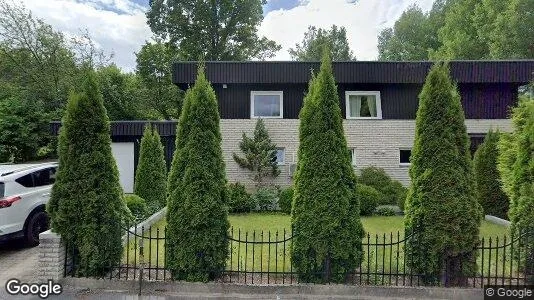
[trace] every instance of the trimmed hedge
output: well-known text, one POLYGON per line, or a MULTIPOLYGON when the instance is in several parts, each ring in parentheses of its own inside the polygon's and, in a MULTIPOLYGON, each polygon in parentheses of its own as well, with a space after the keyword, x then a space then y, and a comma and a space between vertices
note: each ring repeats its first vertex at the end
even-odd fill
POLYGON ((406 262, 414 273, 424 274, 422 280, 426 283, 433 283, 444 279, 442 275, 447 268, 447 285, 465 285, 467 276, 473 275, 476 269, 477 246, 479 242, 479 230, 482 218, 482 210, 476 198, 476 184, 470 155, 469 144, 460 97, 450 75, 447 64, 436 63, 429 72, 419 98, 419 107, 417 113, 415 139, 411 157, 410 175, 412 184, 406 204, 405 229, 407 234, 413 233, 413 238, 407 240, 405 248, 406 262))
POLYGON ((361 184, 357 184, 357 191, 360 201, 360 215, 365 216, 369 216, 373 214, 379 203, 379 199, 383 196, 373 187, 361 184))
POLYGON ((133 194, 127 194, 129 195, 125 195, 125 201, 128 208, 134 217, 136 223, 143 220, 147 217, 148 217, 150 213, 149 209, 145 200, 137 195, 133 194))
POLYGON ((281 190, 280 191, 278 195, 278 204, 280 208, 281 212, 288 214, 292 214, 291 213, 294 191, 293 187, 289 187, 281 190))
POLYGON ((121 238, 122 234, 121 225, 125 225, 131 216, 124 201, 117 168, 111 150, 110 125, 95 76, 92 72, 88 72, 81 92, 70 94, 60 131, 58 144, 59 166, 55 183, 52 188, 51 197, 46 208, 51 219, 52 230, 61 235, 66 244, 74 248, 73 253, 77 266, 78 276, 100 276, 108 273, 109 267, 119 264, 123 251, 121 238))
POLYGON ((228 200, 229 212, 234 213, 242 213, 249 212, 256 208, 256 204, 253 198, 246 190, 245 186, 237 182, 233 183, 227 185, 228 195, 228 200))

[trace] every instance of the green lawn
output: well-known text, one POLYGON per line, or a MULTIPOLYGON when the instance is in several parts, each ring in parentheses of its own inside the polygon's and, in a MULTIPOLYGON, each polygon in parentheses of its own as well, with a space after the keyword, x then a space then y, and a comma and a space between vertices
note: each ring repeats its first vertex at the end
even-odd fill
MULTIPOLYGON (((280 243, 247 245, 233 241, 230 244, 232 251, 227 263, 227 268, 234 270, 252 270, 266 272, 287 271, 291 270, 289 250, 290 241, 282 242, 290 236, 290 216, 279 213, 250 213, 246 214, 233 214, 229 216, 231 227, 231 234, 236 240, 259 241, 280 241, 280 243)), ((364 246, 364 260, 362 264, 362 270, 368 270, 379 273, 391 271, 395 272, 403 270, 403 252, 402 245, 385 247, 374 245, 384 243, 384 233, 386 238, 386 243, 398 241, 397 235, 403 240, 403 216, 397 216, 383 217, 379 215, 369 217, 362 217, 362 221, 365 231, 370 235, 369 246, 364 246)), ((148 248, 148 241, 145 240, 145 261, 150 263, 152 267, 164 265, 164 229, 167 223, 163 220, 152 226, 150 236, 156 237, 158 228, 160 241, 153 240, 148 248)), ((510 253, 501 253, 498 259, 493 258, 491 264, 487 264, 488 250, 483 252, 485 257, 484 272, 494 272, 497 266, 499 274, 505 269, 505 274, 510 274, 510 269, 514 270, 517 268, 508 264, 510 253), (503 266, 503 254, 507 262, 503 266)), ((495 245, 494 237, 499 236, 499 244, 502 244, 503 237, 509 233, 506 227, 483 221, 481 228, 481 236, 487 240, 491 236, 495 245)), ((124 261, 128 260, 130 264, 139 262, 138 253, 134 249, 139 247, 138 242, 131 237, 128 249, 125 248, 125 256, 124 261)), ((482 252, 478 259, 480 267, 482 252)), ((495 257, 495 251, 491 254, 495 257)), ((145 236, 149 235, 147 230, 145 236)), ((366 237, 364 243, 368 242, 366 237)))

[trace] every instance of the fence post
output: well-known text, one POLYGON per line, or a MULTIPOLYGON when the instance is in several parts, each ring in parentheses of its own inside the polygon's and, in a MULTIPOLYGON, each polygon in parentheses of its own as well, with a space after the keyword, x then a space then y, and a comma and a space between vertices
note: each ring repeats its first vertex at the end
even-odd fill
POLYGON ((526 242, 525 245, 526 250, 525 253, 525 278, 526 284, 530 285, 534 284, 534 230, 530 229, 525 231, 526 242))
POLYGON ((51 279, 56 281, 62 278, 65 274, 65 268, 66 256, 65 247, 60 235, 49 230, 39 234, 40 245, 39 243, 39 280, 45 281, 51 279))
POLYGON ((144 243, 142 233, 141 234, 139 244, 139 258, 140 266, 139 285, 139 290, 138 295, 141 296, 142 292, 143 270, 144 272, 144 243))

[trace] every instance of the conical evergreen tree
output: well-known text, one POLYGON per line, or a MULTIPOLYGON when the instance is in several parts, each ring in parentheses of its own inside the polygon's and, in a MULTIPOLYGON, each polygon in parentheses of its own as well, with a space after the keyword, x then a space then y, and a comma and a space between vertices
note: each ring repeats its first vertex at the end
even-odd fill
POLYGON ((359 216, 359 202, 356 195, 356 177, 351 165, 350 154, 345 139, 337 89, 334 80, 329 52, 325 50, 319 74, 310 83, 309 91, 300 114, 301 124, 299 130, 299 157, 295 185, 294 203, 292 213, 292 225, 295 233, 291 247, 292 262, 302 281, 308 282, 343 281, 348 272, 353 272, 361 260, 363 228, 359 216))
POLYGON ((511 199, 510 206, 509 215, 511 223, 511 232, 514 238, 521 238, 520 248, 516 252, 517 259, 521 259, 520 264, 525 273, 529 284, 534 283, 534 171, 534 101, 525 98, 520 98, 518 107, 514 108, 512 118, 514 126, 514 132, 505 139, 500 142, 500 159, 499 157, 501 176, 505 190, 511 199))
POLYGON ((110 125, 96 79, 89 71, 81 93, 71 93, 59 136, 59 168, 48 206, 53 231, 59 233, 68 246, 73 248, 79 274, 86 276, 96 276, 104 274, 109 266, 114 266, 119 263, 123 251, 121 239, 121 221, 124 221, 126 207, 119 181, 118 171, 111 150, 110 125))
POLYGON ((477 198, 483 209, 484 214, 491 215, 506 219, 508 218, 509 199, 502 189, 499 174, 497 169, 498 147, 497 147, 500 135, 499 131, 490 130, 486 136, 483 143, 478 147, 473 160, 477 186, 477 198))
POLYGON ((175 174, 177 178, 174 189, 171 193, 168 200, 167 229, 167 244, 169 248, 167 252, 167 262, 173 278, 191 281, 206 281, 215 277, 224 269, 228 252, 228 245, 227 234, 229 227, 226 208, 226 187, 225 168, 222 154, 218 107, 215 94, 205 76, 203 67, 200 67, 195 85, 187 93, 185 105, 180 122, 189 129, 188 134, 180 133, 181 140, 176 143, 182 147, 174 159, 178 164, 180 172, 175 174))
POLYGON ((481 207, 476 199, 475 180, 469 150, 469 142, 459 95, 450 77, 448 65, 438 63, 431 68, 419 97, 419 108, 417 112, 415 139, 411 157, 410 175, 412 183, 407 200, 405 222, 406 235, 413 234, 406 242, 406 262, 415 272, 427 275, 423 278, 425 282, 442 280, 443 285, 461 285, 465 283, 461 279, 463 275, 471 274, 476 268, 476 254, 474 250, 479 241, 479 228, 482 216, 481 207))
POLYGON ((261 118, 257 120, 254 132, 253 138, 249 138, 244 132, 243 135, 242 140, 239 145, 240 149, 244 154, 244 157, 240 157, 235 153, 233 153, 233 157, 236 162, 241 168, 245 168, 253 172, 252 178, 256 184, 257 188, 262 187, 266 184, 265 179, 270 177, 273 178, 279 175, 280 171, 276 160, 277 156, 276 144, 271 141, 263 120, 261 118))
POLYGON ((156 128, 149 125, 144 129, 144 134, 141 140, 139 161, 136 172, 134 193, 145 200, 147 204, 150 213, 153 213, 166 205, 166 167, 164 155, 164 149, 156 128))

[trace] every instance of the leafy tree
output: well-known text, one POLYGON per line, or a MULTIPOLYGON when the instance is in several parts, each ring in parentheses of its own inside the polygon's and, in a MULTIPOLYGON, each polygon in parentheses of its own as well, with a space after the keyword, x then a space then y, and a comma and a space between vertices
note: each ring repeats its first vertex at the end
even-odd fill
POLYGON ((179 118, 182 104, 183 93, 177 86, 172 83, 172 63, 180 57, 167 45, 160 42, 154 43, 146 43, 136 55, 137 67, 136 71, 143 85, 141 101, 141 105, 148 111, 153 111, 156 116, 167 120, 179 118))
POLYGON ((395 60, 399 61, 410 60, 427 60, 429 50, 435 47, 436 41, 430 25, 428 16, 417 6, 413 5, 407 9, 395 23, 393 28, 386 28, 380 32, 378 39, 379 60, 395 60))
POLYGON ((50 215, 52 229, 61 235, 66 244, 74 249, 78 273, 85 276, 97 276, 105 274, 110 266, 114 266, 119 263, 123 251, 121 239, 122 232, 121 225, 127 210, 120 185, 118 171, 111 150, 110 125, 94 73, 88 73, 81 93, 71 93, 59 137, 59 167, 56 180, 47 209, 50 215))
POLYGON ((49 128, 48 119, 40 104, 29 100, 19 98, 15 96, 9 96, 4 99, 0 99, 0 162, 20 162, 32 160, 37 158, 38 149, 45 144, 48 139, 47 129, 49 128))
POLYGON ((534 14, 531 12, 534 11, 534 2, 530 0, 509 0, 503 2, 509 5, 497 14, 496 13, 495 24, 489 38, 489 50, 491 58, 530 58, 534 58, 534 14))
POLYGON ((144 199, 146 202, 150 213, 153 213, 166 205, 166 170, 166 166, 164 154, 164 149, 157 130, 150 125, 145 128, 140 147, 139 162, 136 169, 134 193, 144 199))
POLYGON ((153 33, 162 40, 168 41, 171 47, 178 50, 183 60, 197 60, 201 58, 212 61, 260 59, 271 57, 282 48, 274 42, 264 37, 258 37, 257 28, 261 23, 263 18, 262 6, 266 0, 239 0, 215 1, 193 0, 176 1, 168 0, 153 0, 147 13, 148 23, 153 33))
POLYGON ((54 112, 54 117, 60 117, 66 101, 66 96, 71 87, 75 85, 77 71, 73 53, 69 48, 62 34, 41 20, 34 18, 26 8, 19 4, 10 3, 5 0, 0 0, 0 60, 4 63, 0 66, 1 76, 24 87, 28 97, 34 99, 35 102, 40 102, 46 112, 54 112))
POLYGON ((488 58, 489 54, 488 44, 478 35, 478 31, 474 19, 474 9, 480 0, 457 0, 452 3, 450 10, 446 13, 444 26, 439 29, 438 34, 439 39, 443 45, 438 50, 431 55, 432 59, 481 59, 488 58))
POLYGON ((332 65, 328 51, 325 50, 319 74, 311 80, 309 90, 300 113, 300 117, 298 163, 295 179, 294 196, 292 212, 292 225, 295 233, 291 247, 292 263, 303 282, 342 281, 348 272, 354 271, 361 259, 363 229, 359 215, 359 201, 356 191, 356 177, 351 164, 350 151, 348 150, 344 133, 338 95, 332 72, 332 65))
POLYGON ((227 234, 229 227, 226 207, 227 203, 225 169, 222 154, 218 107, 215 94, 205 76, 204 69, 200 67, 195 85, 188 91, 184 110, 179 123, 188 122, 189 134, 179 136, 183 139, 183 148, 176 153, 179 157, 173 159, 183 161, 183 172, 177 176, 176 187, 168 198, 167 230, 168 248, 167 263, 173 278, 191 281, 206 281, 214 278, 224 269, 228 252, 228 245, 227 234))
POLYGON ((110 119, 113 120, 129 120, 142 119, 141 110, 139 105, 140 97, 140 89, 136 75, 122 73, 120 69, 114 65, 98 68, 96 73, 102 93, 106 110, 110 119))
POLYGON ((474 156, 474 168, 477 186, 477 198, 483 209, 484 213, 506 219, 508 214, 509 200, 502 188, 497 167, 498 150, 497 146, 499 139, 499 131, 494 132, 490 130, 484 139, 484 143, 479 146, 474 156))
POLYGON ((277 153, 276 144, 273 143, 270 138, 268 132, 262 119, 261 118, 257 120, 253 138, 248 137, 245 133, 243 133, 242 140, 239 145, 240 149, 244 154, 246 156, 242 157, 233 152, 233 158, 240 167, 250 170, 253 174, 252 178, 255 182, 257 187, 262 187, 266 184, 265 179, 270 177, 274 178, 280 174, 277 162, 277 153))
POLYGON ((293 47, 288 50, 292 60, 301 61, 320 61, 322 56, 322 51, 326 45, 328 47, 332 50, 332 59, 335 61, 347 61, 356 60, 356 59, 349 45, 346 34, 346 29, 343 27, 338 27, 334 25, 329 29, 317 28, 313 26, 309 26, 307 31, 304 36, 304 38, 300 44, 296 44, 294 49, 293 47))
POLYGON ((426 283, 441 280, 443 285, 464 285, 466 276, 476 271, 476 246, 479 241, 479 228, 482 217, 481 207, 476 198, 475 181, 469 149, 469 141, 464 121, 464 115, 459 95, 451 79, 448 66, 438 63, 431 68, 419 97, 419 106, 416 119, 415 141, 411 156, 410 176, 412 184, 407 197, 405 223, 406 235, 412 234, 412 238, 407 240, 405 251, 409 267, 417 273, 425 275, 423 279, 426 283))

